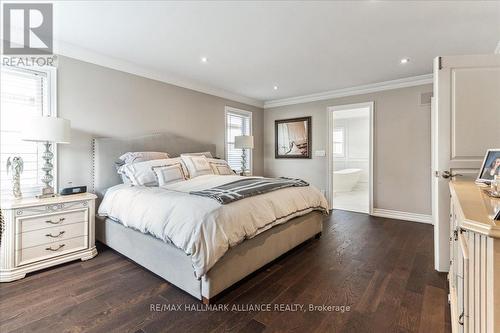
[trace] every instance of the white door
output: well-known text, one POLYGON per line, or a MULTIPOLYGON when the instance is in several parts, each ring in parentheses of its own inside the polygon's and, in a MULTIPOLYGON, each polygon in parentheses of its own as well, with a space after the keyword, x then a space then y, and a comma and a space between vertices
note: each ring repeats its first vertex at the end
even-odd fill
POLYGON ((439 57, 434 60, 434 95, 432 111, 432 165, 433 169, 432 188, 432 206, 435 237, 435 269, 439 271, 448 271, 450 256, 449 250, 450 196, 448 182, 456 174, 461 174, 465 177, 476 177, 485 153, 488 148, 500 148, 500 55, 490 55, 458 56, 439 57))

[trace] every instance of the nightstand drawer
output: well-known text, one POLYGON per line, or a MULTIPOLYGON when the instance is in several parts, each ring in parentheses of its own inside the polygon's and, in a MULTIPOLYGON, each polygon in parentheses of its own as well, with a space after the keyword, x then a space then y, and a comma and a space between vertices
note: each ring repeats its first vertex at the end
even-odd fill
POLYGON ((86 249, 88 246, 88 238, 85 236, 78 237, 32 247, 23 249, 16 251, 16 266, 28 264, 32 262, 39 261, 55 257, 73 252, 80 250, 86 249))
POLYGON ((68 239, 88 235, 88 222, 80 222, 76 223, 70 224, 47 228, 17 234, 16 250, 19 250, 39 245, 52 243, 68 239))
POLYGON ((42 216, 37 216, 22 218, 18 218, 18 226, 17 233, 22 233, 30 231, 66 225, 79 222, 84 222, 88 221, 88 208, 83 208, 85 209, 81 209, 70 211, 66 211, 49 214, 46 214, 42 216))

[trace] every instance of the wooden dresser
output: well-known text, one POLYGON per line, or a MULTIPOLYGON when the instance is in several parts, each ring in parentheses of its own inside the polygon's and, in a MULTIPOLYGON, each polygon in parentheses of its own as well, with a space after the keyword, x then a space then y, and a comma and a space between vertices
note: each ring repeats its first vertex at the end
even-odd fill
POLYGON ((96 254, 94 230, 95 195, 87 193, 42 199, 32 198, 13 200, 5 200, 1 202, 2 215, 3 219, 1 234, 0 253, 0 282, 7 282, 23 278, 27 273, 77 259, 85 260, 93 258, 96 254))
POLYGON ((451 199, 450 226, 450 268, 449 277, 452 332, 496 333, 500 331, 500 221, 493 220, 494 211, 500 208, 500 199, 491 198, 471 181, 452 181, 450 185, 451 199))

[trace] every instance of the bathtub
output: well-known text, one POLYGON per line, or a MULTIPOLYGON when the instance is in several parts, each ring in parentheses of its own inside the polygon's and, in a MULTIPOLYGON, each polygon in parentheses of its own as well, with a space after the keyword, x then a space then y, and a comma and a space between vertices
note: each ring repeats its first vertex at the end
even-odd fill
POLYGON ((333 192, 344 192, 351 191, 357 184, 360 178, 362 169, 352 168, 344 169, 333 172, 333 192))

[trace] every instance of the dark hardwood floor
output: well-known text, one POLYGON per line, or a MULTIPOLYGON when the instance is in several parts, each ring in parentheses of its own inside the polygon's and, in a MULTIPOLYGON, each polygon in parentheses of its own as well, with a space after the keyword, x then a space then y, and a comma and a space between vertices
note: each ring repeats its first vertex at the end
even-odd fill
POLYGON ((335 211, 325 221, 323 235, 320 240, 310 241, 293 250, 232 288, 217 300, 216 304, 227 304, 232 311, 185 311, 187 304, 203 308, 197 300, 108 248, 100 245, 98 257, 86 262, 74 262, 31 274, 22 280, 0 284, 0 332, 159 332, 163 331, 184 332, 390 332, 450 332, 450 318, 447 300, 447 283, 445 274, 436 273, 433 268, 433 231, 430 225, 399 221, 340 211, 335 211), (251 311, 243 306, 268 304, 272 306, 282 304, 350 306, 350 311, 339 312, 325 311, 251 311), (180 305, 181 311, 151 311, 151 304, 168 305, 180 305))

